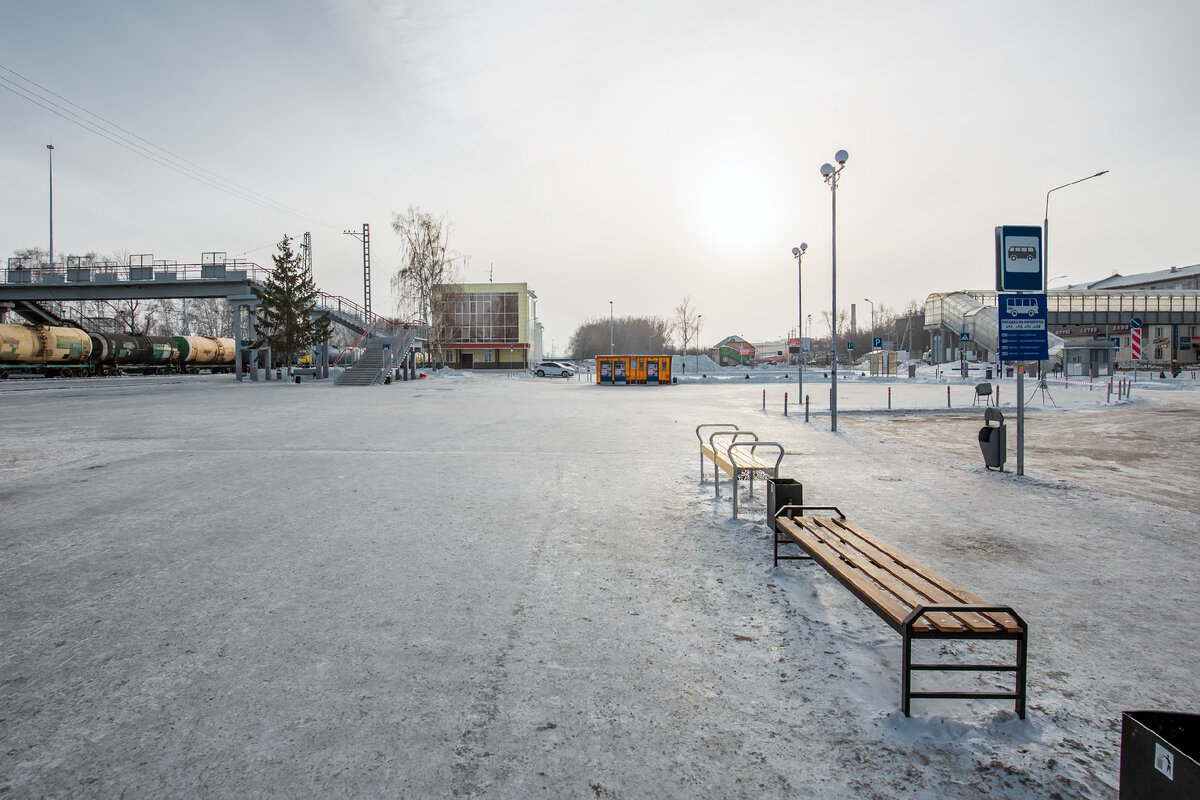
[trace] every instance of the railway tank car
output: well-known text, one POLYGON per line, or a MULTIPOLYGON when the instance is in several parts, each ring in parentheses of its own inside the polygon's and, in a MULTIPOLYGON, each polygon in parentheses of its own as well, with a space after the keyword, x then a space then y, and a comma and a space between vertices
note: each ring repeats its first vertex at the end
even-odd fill
POLYGON ((90 336, 93 346, 91 356, 88 361, 92 373, 103 375, 113 375, 124 369, 164 374, 176 370, 180 360, 180 351, 173 337, 141 335, 97 333, 90 336))
POLYGON ((0 323, 0 378, 8 377, 9 371, 39 369, 45 374, 59 374, 69 376, 86 373, 86 363, 92 353, 93 343, 88 333, 78 328, 37 325, 20 325, 0 323))
POLYGON ((226 371, 234 364, 236 356, 235 349, 235 341, 231 338, 187 336, 174 336, 172 338, 178 350, 178 367, 181 372, 190 372, 194 373, 203 368, 210 369, 215 372, 226 371))

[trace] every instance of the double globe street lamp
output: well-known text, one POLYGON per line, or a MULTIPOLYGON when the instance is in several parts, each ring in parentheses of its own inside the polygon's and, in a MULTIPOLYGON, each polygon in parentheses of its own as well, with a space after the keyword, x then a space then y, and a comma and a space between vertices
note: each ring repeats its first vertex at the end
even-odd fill
POLYGON ((832 298, 831 337, 831 393, 830 400, 831 422, 831 432, 837 432, 837 309, 836 294, 836 190, 839 177, 848 159, 847 150, 838 150, 834 158, 838 166, 826 163, 821 166, 820 172, 825 182, 830 185, 832 196, 832 249, 831 253, 832 273, 832 298))

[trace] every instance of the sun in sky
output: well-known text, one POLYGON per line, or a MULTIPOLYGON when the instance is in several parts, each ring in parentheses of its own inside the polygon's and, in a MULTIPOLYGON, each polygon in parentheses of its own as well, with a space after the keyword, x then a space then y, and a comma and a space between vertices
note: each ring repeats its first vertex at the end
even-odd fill
POLYGON ((754 165, 745 162, 723 161, 698 170, 695 187, 692 193, 692 215, 698 234, 713 247, 729 252, 743 252, 763 244, 770 235, 780 211, 780 202, 765 172, 754 165))

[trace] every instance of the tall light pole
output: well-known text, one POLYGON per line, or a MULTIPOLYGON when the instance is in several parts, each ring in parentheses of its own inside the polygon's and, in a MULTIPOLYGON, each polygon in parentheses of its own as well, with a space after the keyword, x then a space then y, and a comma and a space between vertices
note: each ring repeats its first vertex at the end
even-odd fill
POLYGON ((803 340, 802 283, 802 259, 807 249, 807 243, 802 242, 798 247, 792 247, 792 254, 797 259, 798 271, 798 345, 798 403, 803 402, 804 395, 803 390, 803 373, 804 369, 803 358, 803 340))
POLYGON ((53 154, 54 146, 47 143, 46 147, 48 151, 49 163, 49 266, 52 270, 53 267, 53 167, 53 154))
MULTIPOLYGON (((1054 187, 1046 193, 1043 231, 1042 258, 1043 276, 1049 275, 1047 271, 1048 233, 1048 210, 1050 195, 1052 192, 1107 174, 1109 170, 1105 170, 1094 174, 1060 186, 1054 187)), ((1043 286, 1043 293, 1047 290, 1048 280, 1043 286)))
POLYGON ((610 300, 610 355, 615 354, 614 333, 613 320, 613 301, 610 300))
POLYGON ((871 335, 872 341, 871 350, 874 351, 874 335, 875 331, 874 318, 874 303, 870 300, 864 297, 864 301, 869 303, 871 307, 870 315, 871 335))
POLYGON ((840 173, 843 169, 848 158, 847 150, 839 150, 835 155, 835 160, 839 166, 835 167, 828 163, 822 164, 820 171, 825 182, 830 184, 832 196, 832 249, 831 254, 832 274, 831 358, 831 396, 830 400, 831 420, 831 432, 837 432, 837 333, 836 272, 836 189, 840 173))

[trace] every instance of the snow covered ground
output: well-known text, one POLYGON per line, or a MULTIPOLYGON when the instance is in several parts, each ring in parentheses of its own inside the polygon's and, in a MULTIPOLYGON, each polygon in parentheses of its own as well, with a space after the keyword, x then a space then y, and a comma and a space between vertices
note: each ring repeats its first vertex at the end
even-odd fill
MULTIPOLYGON (((440 372, 426 380, 358 390, 317 382, 236 383, 224 376, 0 383, 0 597, 0 794, 9 797, 293 797, 298 796, 1115 798, 1123 709, 1200 710, 1197 657, 1200 395, 1191 379, 1139 381, 1130 400, 1059 382, 1029 404, 1025 477, 985 471, 976 441, 983 410, 970 406, 976 381, 945 377, 839 379, 839 433, 829 433, 827 379, 805 375, 813 416, 782 405, 795 371, 730 371, 696 380, 669 387, 597 387, 586 381, 440 372), (738 521, 700 480, 696 424, 731 421, 788 446, 782 473, 803 480, 807 502, 836 504, 853 520, 986 599, 1013 604, 1030 624, 1030 709, 1024 722, 1003 702, 915 701, 911 719, 899 713, 900 638, 818 567, 798 562, 773 567, 759 486, 738 521)), ((999 381, 1015 468, 1015 381, 999 381)))

